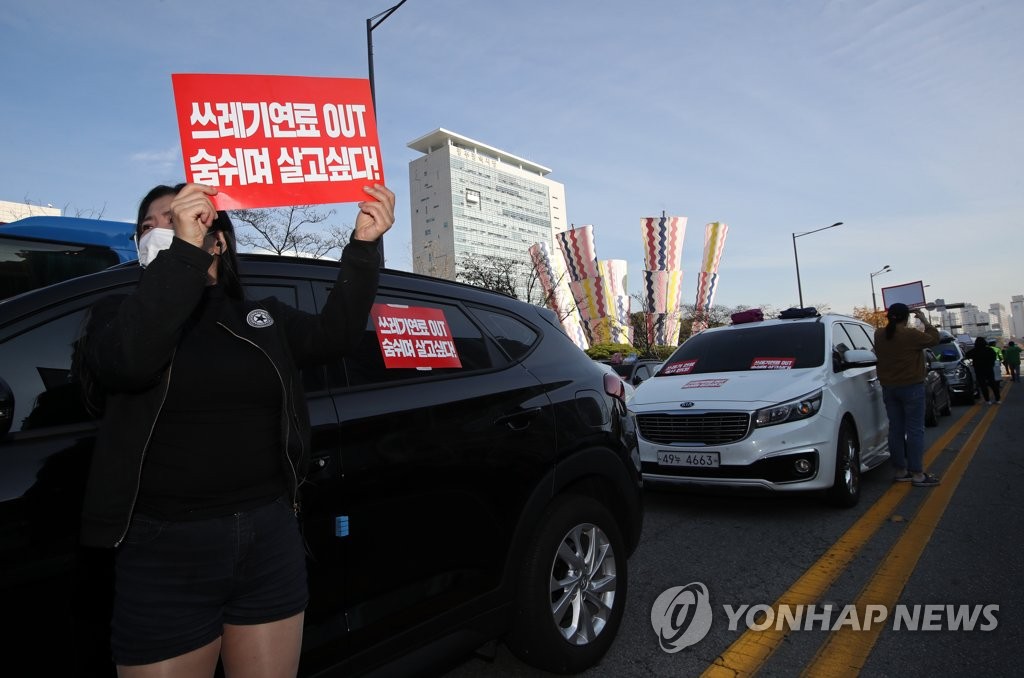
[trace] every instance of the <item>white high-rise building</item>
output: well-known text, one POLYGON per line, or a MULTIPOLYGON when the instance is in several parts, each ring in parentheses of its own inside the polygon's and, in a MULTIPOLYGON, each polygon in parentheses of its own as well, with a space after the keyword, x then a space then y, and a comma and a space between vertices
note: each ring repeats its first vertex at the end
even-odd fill
POLYGON ((990 324, 990 336, 996 338, 1009 339, 1010 331, 1007 320, 1006 307, 1000 303, 992 303, 989 308, 990 324))
POLYGON ((987 335, 989 328, 989 314, 979 310, 977 306, 967 302, 962 308, 948 309, 948 320, 949 330, 954 336, 966 334, 974 338, 987 335))
POLYGON ((961 328, 959 332, 970 335, 972 337, 988 337, 990 332, 991 321, 988 313, 980 310, 976 305, 968 303, 960 310, 960 322, 961 328))
MULTIPOLYGON (((412 259, 414 272, 454 280, 467 260, 491 257, 523 262, 525 271, 533 271, 529 247, 538 242, 546 242, 553 252, 559 252, 553 236, 568 228, 564 186, 547 178, 550 169, 507 152, 447 130, 439 128, 409 143, 408 147, 424 154, 409 163, 412 259)), ((543 293, 537 285, 530 301, 539 302, 543 293)), ((516 295, 526 300, 526 287, 519 287, 516 295)))
POLYGON ((1011 338, 1016 342, 1020 343, 1024 336, 1024 295, 1014 295, 1011 297, 1010 314, 1011 338))

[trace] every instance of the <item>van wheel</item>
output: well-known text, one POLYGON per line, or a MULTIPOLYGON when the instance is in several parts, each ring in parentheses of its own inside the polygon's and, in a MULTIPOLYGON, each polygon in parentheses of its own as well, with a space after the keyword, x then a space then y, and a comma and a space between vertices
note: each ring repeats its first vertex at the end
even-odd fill
POLYGON ((841 426, 838 438, 834 484, 828 494, 828 501, 837 507, 852 507, 858 503, 860 494, 860 479, 859 446, 855 435, 849 423, 845 421, 841 426))
POLYGON ((627 580, 626 550, 618 526, 608 511, 593 499, 577 495, 567 495, 555 499, 545 514, 531 543, 518 583, 517 607, 514 625, 506 644, 517 657, 536 668, 560 674, 578 673, 596 664, 609 648, 618 630, 626 602, 627 580))

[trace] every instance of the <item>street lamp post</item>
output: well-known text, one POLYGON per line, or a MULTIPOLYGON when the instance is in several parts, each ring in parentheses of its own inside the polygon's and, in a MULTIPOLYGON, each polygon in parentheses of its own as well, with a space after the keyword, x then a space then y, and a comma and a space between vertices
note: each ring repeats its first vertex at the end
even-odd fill
MULTIPOLYGON (((366 19, 367 50, 368 64, 368 79, 371 92, 371 101, 373 105, 375 117, 379 120, 379 116, 377 116, 377 109, 375 95, 375 87, 373 57, 372 35, 372 31, 404 4, 408 0, 402 0, 385 11, 366 19)), ((380 258, 380 266, 383 268, 385 264, 384 251, 384 238, 382 234, 378 239, 378 251, 380 258)))
POLYGON ((802 290, 800 277, 798 256, 797 251, 796 238, 822 231, 842 225, 844 222, 837 222, 832 225, 806 232, 798 233, 792 233, 794 256, 798 288, 799 306, 803 308, 802 290))
POLYGON ((392 14, 404 4, 408 0, 402 0, 395 5, 371 17, 366 20, 367 47, 368 61, 368 76, 371 93, 371 99, 376 113, 375 87, 373 59, 372 31, 382 23, 392 14))
POLYGON ((877 313, 878 311, 874 283, 873 281, 876 276, 893 271, 889 265, 885 265, 882 269, 870 274, 870 278, 872 291, 872 297, 873 311, 877 313))

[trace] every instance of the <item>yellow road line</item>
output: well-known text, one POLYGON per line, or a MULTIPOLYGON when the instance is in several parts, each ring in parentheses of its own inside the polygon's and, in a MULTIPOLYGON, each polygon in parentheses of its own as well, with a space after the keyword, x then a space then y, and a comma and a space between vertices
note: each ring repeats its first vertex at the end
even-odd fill
MULTIPOLYGON (((893 546, 855 602, 859 619, 863 620, 867 605, 880 605, 891 612, 950 501, 964 473, 992 422, 999 408, 993 406, 989 409, 944 474, 941 485, 928 490, 929 494, 897 543, 893 546)), ((883 623, 875 623, 867 629, 856 631, 847 626, 831 633, 803 675, 809 677, 855 676, 859 674, 884 627, 883 623)))
MULTIPOLYGON (((892 512, 909 492, 909 483, 893 483, 892 487, 833 544, 820 559, 805 572, 773 605, 776 616, 781 605, 810 605, 816 603, 836 579, 843 572, 859 551, 886 521, 892 512)), ((747 630, 720 655, 702 674, 702 678, 734 678, 753 675, 776 649, 788 633, 788 629, 769 629, 762 631, 747 630)), ((974 405, 957 420, 926 452, 924 461, 926 469, 960 432, 978 409, 979 405, 974 405)))

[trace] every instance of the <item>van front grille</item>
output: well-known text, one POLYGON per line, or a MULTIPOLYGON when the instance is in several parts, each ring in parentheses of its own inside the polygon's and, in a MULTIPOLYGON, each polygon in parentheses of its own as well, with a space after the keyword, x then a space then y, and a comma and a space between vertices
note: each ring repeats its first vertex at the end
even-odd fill
POLYGON ((638 414, 636 418, 640 435, 645 439, 657 444, 687 444, 724 445, 742 440, 747 435, 750 423, 749 413, 723 412, 712 413, 694 413, 678 414, 662 413, 638 414))

